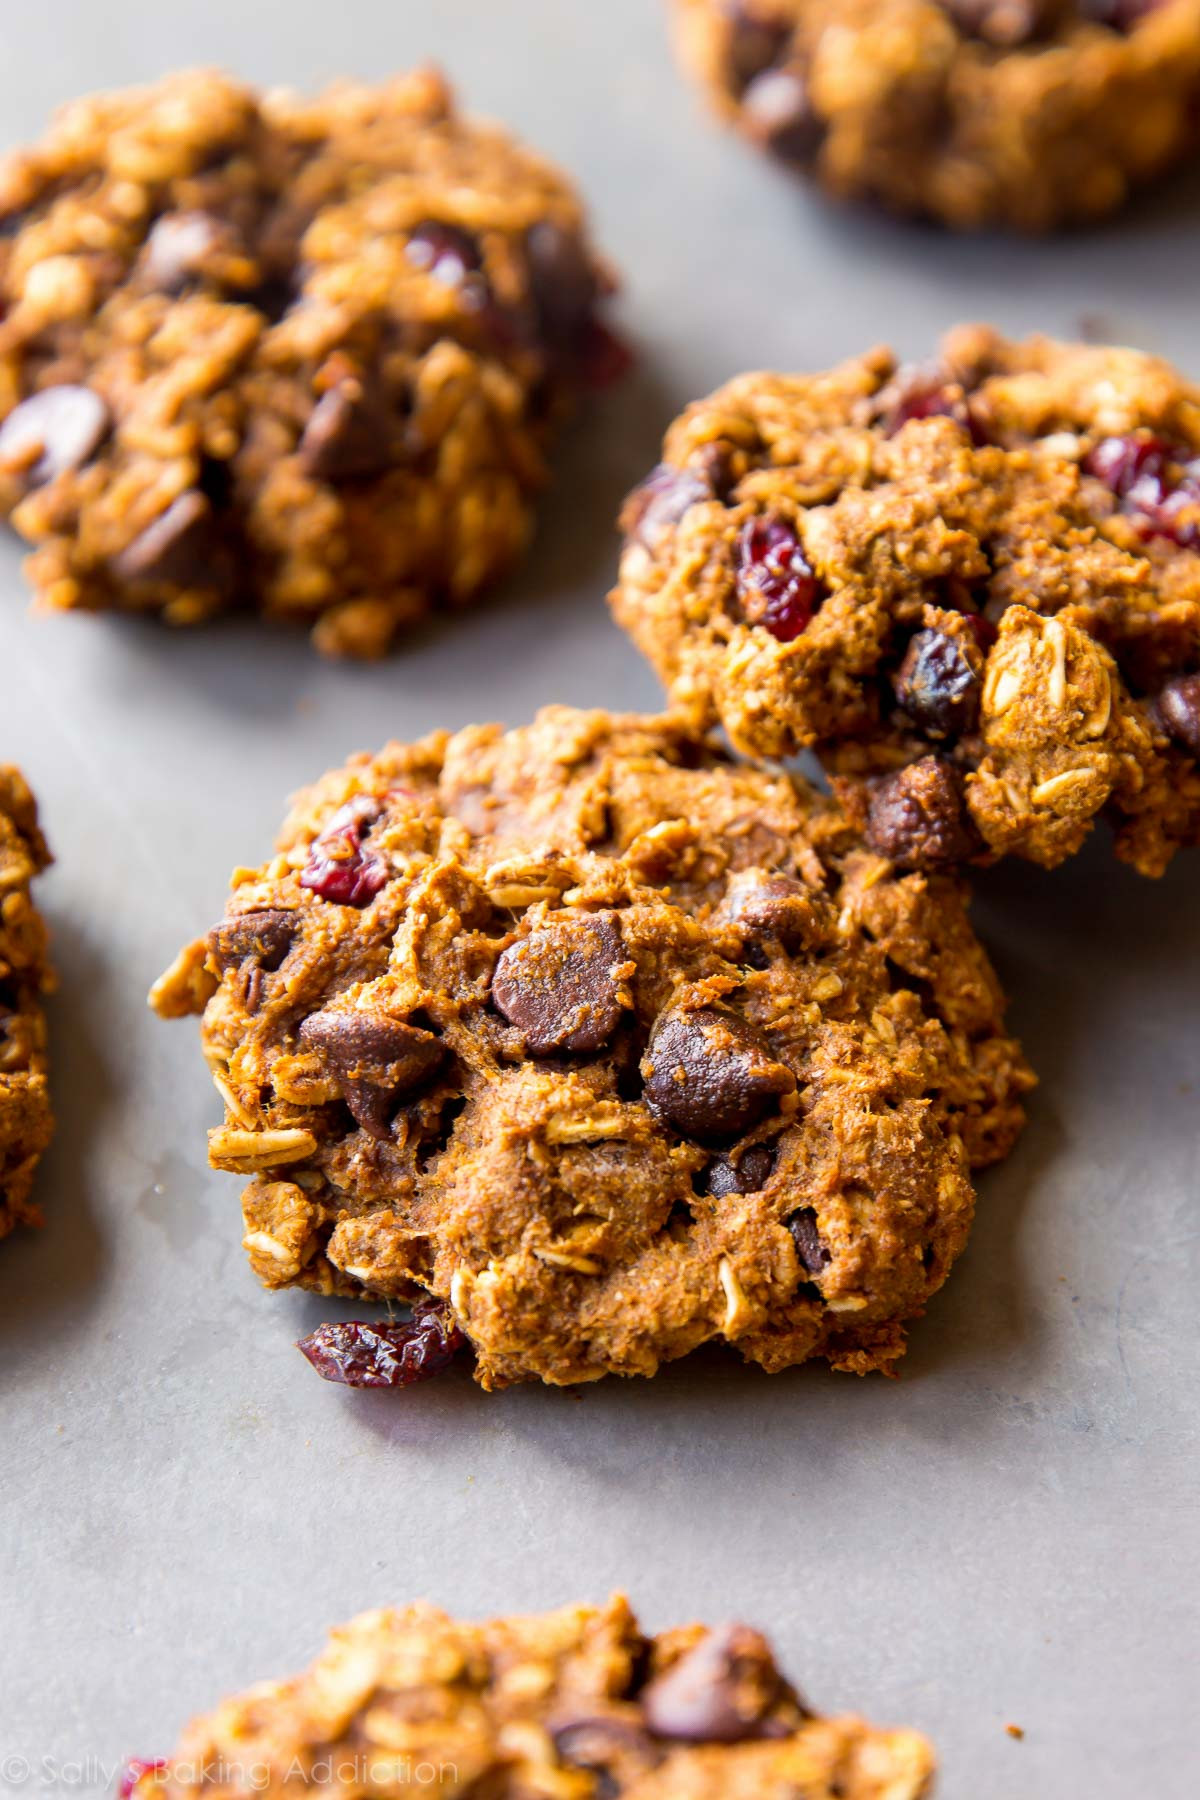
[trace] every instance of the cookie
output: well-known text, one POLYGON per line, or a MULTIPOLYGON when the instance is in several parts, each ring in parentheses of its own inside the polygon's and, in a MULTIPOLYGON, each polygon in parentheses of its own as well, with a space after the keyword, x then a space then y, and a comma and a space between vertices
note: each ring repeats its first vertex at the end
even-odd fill
POLYGON ((372 1327, 333 1328, 312 1359, 342 1380, 393 1385, 440 1366, 465 1335, 484 1386, 645 1374, 709 1341, 724 1341, 771 1371, 818 1354, 843 1370, 890 1369, 904 1349, 904 1326, 943 1282, 966 1237, 974 1205, 968 1167, 1003 1156, 1019 1130, 1030 1071, 1002 1023, 1003 997, 952 877, 903 874, 857 843, 841 812, 796 779, 741 768, 674 722, 551 707, 524 729, 481 726, 356 758, 299 797, 270 863, 238 873, 225 918, 160 980, 151 1001, 166 1017, 204 1009, 203 1043, 227 1116, 209 1140, 212 1166, 252 1177, 243 1199, 247 1253, 264 1284, 379 1300, 432 1300, 386 1346, 372 1327))
POLYGON ((1200 2, 1186 0, 674 0, 680 48, 720 109, 755 143, 811 175, 838 200, 864 200, 963 230, 997 225, 1033 233, 1095 219, 1116 209, 1136 186, 1158 175, 1196 145, 1196 109, 1200 94, 1200 2))
POLYGON ((0 1239, 19 1225, 41 1224, 40 1210, 31 1198, 36 1167, 51 1138, 53 1125, 47 1079, 46 1028, 42 1000, 54 985, 47 961, 47 930, 30 897, 31 881, 51 860, 39 827, 35 799, 17 768, 0 764, 0 1239))
POLYGON ((65 107, 41 143, 0 163, 0 507, 35 548, 27 566, 42 607, 150 613, 183 625, 244 605, 310 627, 321 651, 374 656, 429 612, 464 606, 511 564, 525 545, 553 434, 582 385, 616 372, 622 353, 597 316, 611 279, 591 252, 576 191, 558 171, 494 126, 462 117, 441 77, 428 69, 375 87, 342 83, 311 101, 280 91, 258 94, 214 72, 178 73, 151 87, 94 96, 65 107))
POLYGON ((1132 350, 1004 340, 983 327, 952 332, 935 364, 901 368, 881 349, 820 375, 746 374, 688 409, 667 434, 663 463, 627 503, 616 616, 655 665, 675 702, 700 729, 719 721, 742 751, 773 759, 810 747, 849 782, 843 791, 871 846, 901 867, 933 867, 1011 852, 1051 867, 1078 849, 1102 815, 1113 824, 1117 854, 1147 875, 1159 875, 1177 848, 1200 840, 1200 392, 1165 363, 1132 350))
POLYGON ((622 1596, 601 1607, 572 1606, 541 1615, 467 1625, 428 1605, 368 1612, 334 1633, 319 1659, 299 1678, 261 1685, 191 1723, 170 1760, 131 1763, 121 1787, 126 1800, 169 1800, 203 1792, 211 1800, 233 1800, 252 1791, 268 1800, 299 1792, 390 1797, 424 1791, 515 1800, 537 1795, 569 1800, 876 1800, 918 1800, 929 1794, 936 1762, 930 1742, 913 1730, 878 1728, 855 1716, 817 1716, 778 1670, 766 1638, 748 1625, 686 1626, 647 1637, 622 1596))

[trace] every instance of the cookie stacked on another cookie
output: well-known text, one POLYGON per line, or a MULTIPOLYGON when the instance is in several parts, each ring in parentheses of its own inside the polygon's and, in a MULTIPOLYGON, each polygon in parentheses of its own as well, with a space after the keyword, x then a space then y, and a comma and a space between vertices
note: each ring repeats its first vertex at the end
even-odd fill
POLYGON ((434 608, 462 606, 509 566, 525 542, 550 440, 581 385, 614 371, 620 352, 597 318, 610 278, 591 252, 576 192, 558 171, 495 127, 462 117, 441 77, 427 70, 374 87, 343 84, 310 101, 280 91, 260 95, 211 71, 172 75, 154 87, 96 96, 65 107, 43 142, 0 163, 0 503, 35 549, 28 568, 43 606, 151 613, 184 625, 240 605, 311 626, 319 649, 372 656, 434 608))
POLYGON ((1093 219, 1114 210, 1130 192, 1196 146, 1200 90, 1200 3, 1196 0, 674 0, 681 49, 720 107, 749 137, 785 161, 811 172, 838 199, 868 200, 965 230, 998 224, 1032 232, 1093 219))
POLYGON ((433 1295, 440 1312, 417 1319, 434 1367, 446 1359, 447 1333, 467 1336, 484 1386, 646 1373, 708 1341, 724 1341, 771 1370, 818 1355, 847 1370, 890 1369, 904 1350, 905 1327, 942 1283, 966 1239, 974 1203, 968 1168, 1003 1155, 1019 1129, 1030 1072, 1002 1022, 1003 997, 951 877, 900 874, 857 841, 843 814, 796 779, 741 768, 675 722, 549 708, 524 730, 478 727, 356 759, 299 798, 272 862, 240 873, 223 922, 179 959, 152 996, 164 1015, 204 1010, 204 1045, 227 1115, 209 1143, 213 1165, 252 1177, 243 1199, 248 1254, 266 1285, 406 1302, 433 1295))
POLYGON ((49 853, 39 828, 36 802, 19 770, 0 764, 0 1239, 20 1224, 39 1224, 42 1215, 31 1197, 36 1166, 50 1142, 53 1126, 47 1078, 47 1046, 43 999, 52 987, 45 926, 30 897, 31 880, 50 863, 49 853))
POLYGON ((667 434, 663 462, 629 501, 615 613, 664 678, 672 700, 699 729, 719 721, 742 752, 766 758, 812 747, 836 776, 869 844, 900 867, 933 867, 1011 852, 1051 866, 1078 849, 1101 816, 1113 824, 1117 854, 1147 875, 1159 874, 1178 848, 1200 842, 1200 392, 1163 362, 1131 350, 1006 340, 981 327, 951 333, 934 364, 905 369, 880 350, 818 375, 746 374, 689 408, 667 434))
POLYGON ((920 1800, 928 1793, 936 1762, 929 1742, 913 1730, 883 1730, 853 1716, 818 1717, 781 1674, 763 1635, 747 1626, 687 1626, 646 1637, 622 1597, 601 1608, 570 1607, 542 1615, 463 1625, 428 1605, 366 1613, 335 1633, 309 1671, 289 1681, 264 1684, 191 1723, 172 1759, 130 1765, 122 1791, 133 1800, 182 1800, 194 1794, 225 1800, 252 1790, 271 1800, 294 1793, 364 1795, 380 1800, 428 1790, 502 1800, 551 1795, 560 1800, 796 1800, 920 1800))

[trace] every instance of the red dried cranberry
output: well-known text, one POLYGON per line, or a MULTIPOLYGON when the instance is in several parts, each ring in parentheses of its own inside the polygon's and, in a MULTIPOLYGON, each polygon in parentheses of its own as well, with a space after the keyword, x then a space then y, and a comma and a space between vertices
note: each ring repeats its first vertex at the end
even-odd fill
POLYGON ((1105 484, 1122 502, 1122 510, 1137 518, 1146 536, 1163 535, 1185 549, 1200 545, 1200 463, 1192 451, 1146 432, 1101 439, 1088 454, 1083 465, 1086 472, 1105 484))
POLYGON ((1160 4, 1162 0, 1081 0, 1081 10, 1087 18, 1098 24, 1105 25, 1116 31, 1127 33, 1160 4))
POLYGON ((324 1380, 356 1388, 397 1388, 417 1384, 441 1373, 464 1347, 467 1339, 442 1303, 430 1300, 417 1303, 408 1322, 380 1326, 364 1320, 325 1324, 298 1342, 297 1346, 324 1380))
POLYGON ((637 541, 653 553, 657 551, 670 529, 679 523, 692 505, 713 498, 713 488, 702 472, 690 467, 677 467, 669 463, 660 463, 628 497, 622 510, 620 524, 628 541, 637 541))
POLYGON ((606 325, 597 319, 591 319, 584 326, 578 348, 578 360, 581 379, 592 390, 602 390, 614 385, 629 373, 635 362, 634 351, 606 325))
POLYGON ((131 1800, 139 1784, 146 1776, 165 1772, 169 1766, 167 1759, 144 1760, 137 1758, 131 1758, 126 1760, 121 1770, 116 1790, 116 1800, 131 1800))
POLYGON ((780 642, 792 642, 806 629, 825 592, 805 557, 799 540, 792 527, 780 518, 768 516, 748 519, 737 541, 736 586, 741 609, 750 623, 763 626, 780 642))
POLYGON ((337 811, 310 848, 308 860, 300 878, 300 884, 331 903, 359 907, 367 905, 388 881, 388 869, 384 861, 374 854, 363 852, 364 832, 382 815, 384 803, 375 796, 358 795, 337 811))
POLYGON ((940 417, 950 418, 965 429, 976 446, 986 443, 986 436, 962 388, 947 378, 944 371, 916 368, 901 371, 889 392, 890 402, 883 414, 881 422, 887 436, 896 435, 908 422, 940 417))
POLYGON ((482 271, 482 260, 478 244, 468 232, 450 223, 430 220, 417 225, 409 236, 405 251, 408 260, 446 286, 457 289, 464 303, 473 310, 481 310, 489 299, 489 288, 482 271))

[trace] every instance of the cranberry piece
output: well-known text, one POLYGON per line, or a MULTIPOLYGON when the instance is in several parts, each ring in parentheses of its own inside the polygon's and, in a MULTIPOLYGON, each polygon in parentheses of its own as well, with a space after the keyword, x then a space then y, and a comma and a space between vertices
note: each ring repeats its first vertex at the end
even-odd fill
POLYGON ((598 391, 613 386, 627 375, 634 366, 635 356, 630 346, 606 325, 597 319, 590 319, 583 329, 578 349, 578 361, 581 378, 588 388, 598 391))
POLYGON ((956 637, 934 628, 918 631, 911 639, 893 682, 898 705, 927 737, 942 738, 958 736, 972 727, 978 715, 980 681, 956 637))
POLYGON ((356 1388, 392 1388, 412 1386, 442 1372, 465 1346, 466 1337, 442 1303, 426 1299, 414 1306, 409 1322, 380 1326, 364 1320, 325 1324, 298 1342, 297 1346, 324 1380, 356 1388))
POLYGON ((679 522, 693 505, 713 498, 713 488, 702 472, 696 469, 661 462, 629 496, 623 508, 620 523, 628 541, 637 541, 654 554, 660 548, 668 532, 679 522))
POLYGON ((1081 0, 1081 10, 1087 18, 1098 24, 1105 25, 1116 31, 1128 33, 1145 17, 1156 9, 1162 0, 1081 0))
POLYGON ((736 583, 738 598, 744 615, 752 624, 764 626, 779 642, 791 642, 805 630, 825 593, 806 558, 794 529, 781 518, 766 516, 748 520, 737 541, 736 583))
POLYGON ((130 1758, 123 1764, 116 1790, 116 1800, 131 1800, 141 1782, 146 1776, 165 1772, 169 1766, 167 1759, 146 1760, 137 1758, 130 1758))
POLYGON ((1091 449, 1083 464, 1085 471, 1106 485, 1122 502, 1124 511, 1138 517, 1146 534, 1166 536, 1185 549, 1200 544, 1200 465, 1192 451, 1146 432, 1102 439, 1091 449))
POLYGON ((1083 462, 1085 470, 1105 484, 1117 497, 1126 498, 1136 491, 1161 498, 1166 489, 1165 472, 1173 450, 1169 443, 1152 435, 1105 437, 1093 447, 1083 462))
POLYGON ((473 311, 481 311, 488 305, 490 292, 486 278, 482 272, 482 258, 476 240, 465 230, 446 222, 430 220, 417 225, 409 236, 405 251, 409 261, 441 283, 457 290, 464 305, 473 311))
POLYGON ((383 813, 383 802, 374 796, 358 795, 337 811, 310 848, 308 860, 300 878, 300 884, 331 903, 359 907, 367 905, 388 881, 388 868, 380 857, 363 851, 363 838, 366 831, 383 813))
POLYGON ((915 368, 902 371, 889 391, 890 403, 885 406, 881 421, 887 436, 896 435, 908 422, 938 417, 951 418, 967 432, 976 446, 986 443, 986 435, 979 424, 961 387, 948 380, 943 371, 915 368))

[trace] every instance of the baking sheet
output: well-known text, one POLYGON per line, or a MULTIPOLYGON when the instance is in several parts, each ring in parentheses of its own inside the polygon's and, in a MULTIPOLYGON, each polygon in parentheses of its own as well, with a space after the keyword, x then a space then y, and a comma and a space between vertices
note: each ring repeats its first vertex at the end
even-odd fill
POLYGON ((574 169, 592 201, 601 240, 628 276, 622 319, 641 349, 641 373, 594 412, 563 449, 534 557, 495 601, 372 669, 319 665, 301 638, 237 623, 189 637, 113 620, 29 618, 16 547, 0 550, 0 754, 20 760, 38 790, 59 864, 43 884, 62 981, 51 1013, 59 1135, 40 1182, 49 1228, 0 1247, 0 1343, 5 1447, 0 1538, 0 1793, 105 1794, 118 1759, 167 1751, 186 1716, 240 1685, 301 1666, 332 1623, 365 1606, 426 1596, 466 1615, 537 1608, 627 1587, 650 1626, 739 1614, 766 1627, 813 1702, 927 1728, 944 1755, 943 1800, 1180 1798, 1196 1792, 1196 1317, 1200 973, 1194 855, 1153 885, 1114 868, 1099 845, 1053 877, 1013 866, 984 879, 978 912, 1013 993, 1013 1015, 1044 1080, 1011 1163, 985 1178, 972 1246, 921 1326, 899 1384, 805 1369, 770 1378, 714 1354, 667 1370, 653 1383, 484 1396, 460 1373, 405 1395, 352 1395, 320 1384, 291 1346, 328 1308, 259 1292, 238 1247, 238 1179, 207 1171, 203 1135, 218 1113, 193 1027, 152 1021, 143 993, 179 944, 218 917, 230 867, 262 857, 290 790, 357 748, 483 717, 522 721, 542 701, 652 708, 656 686, 601 604, 615 562, 611 517, 678 405, 747 365, 820 366, 886 336, 916 356, 951 322, 982 315, 1013 331, 1097 329, 1200 367, 1195 338, 1200 183, 1183 176, 1118 224, 1062 243, 969 242, 828 209, 715 128, 670 61, 656 0, 290 1, 59 0, 55 7, 5 7, 0 33, 3 135, 20 142, 61 98, 198 60, 301 86, 439 57, 476 110, 495 113, 574 169))

